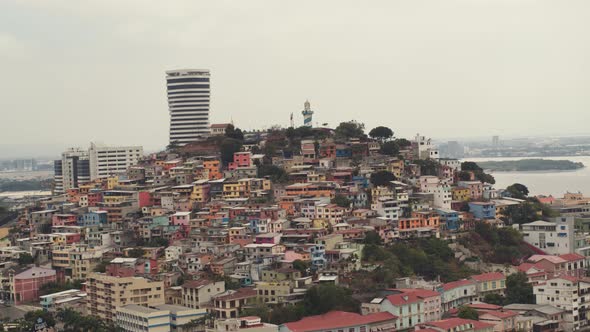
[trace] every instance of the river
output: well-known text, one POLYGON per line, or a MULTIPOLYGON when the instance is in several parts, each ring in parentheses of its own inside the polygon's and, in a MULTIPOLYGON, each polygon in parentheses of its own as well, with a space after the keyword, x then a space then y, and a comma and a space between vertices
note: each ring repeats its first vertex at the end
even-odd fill
POLYGON ((525 157, 471 158, 465 158, 464 161, 471 161, 475 162, 532 159, 569 160, 576 162, 581 162, 586 166, 580 169, 567 171, 538 171, 516 172, 491 172, 496 181, 495 188, 505 188, 514 183, 520 183, 526 185, 532 195, 552 195, 556 197, 562 197, 565 192, 581 192, 590 196, 590 156, 572 156, 570 157, 537 157, 531 158, 525 157))

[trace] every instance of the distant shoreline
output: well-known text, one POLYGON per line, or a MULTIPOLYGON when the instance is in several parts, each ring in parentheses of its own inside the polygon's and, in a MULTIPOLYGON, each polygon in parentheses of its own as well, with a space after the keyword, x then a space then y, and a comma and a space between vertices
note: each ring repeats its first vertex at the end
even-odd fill
POLYGON ((567 160, 532 159, 531 159, 521 159, 517 160, 487 161, 481 161, 476 163, 482 168, 494 172, 528 172, 541 171, 539 172, 548 171, 564 171, 577 170, 585 167, 584 163, 567 160))

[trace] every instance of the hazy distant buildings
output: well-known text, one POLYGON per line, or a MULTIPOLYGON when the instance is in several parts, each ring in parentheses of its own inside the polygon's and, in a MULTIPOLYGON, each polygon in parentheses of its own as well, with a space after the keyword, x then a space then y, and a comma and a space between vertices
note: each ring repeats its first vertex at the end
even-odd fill
POLYGON ((170 130, 169 139, 170 143, 176 142, 179 145, 184 145, 210 133, 209 122, 210 100, 210 74, 209 70, 194 69, 183 69, 181 70, 172 70, 166 72, 167 92, 170 116, 170 130))
POLYGON ((500 145, 500 141, 499 136, 492 136, 492 145, 494 148, 498 148, 500 145))
POLYGON ((464 147, 457 141, 449 141, 447 145, 447 153, 450 158, 463 158, 464 156, 464 147))
POLYGON ((113 147, 97 145, 92 142, 88 152, 90 163, 90 180, 111 176, 111 175, 126 172, 129 167, 137 164, 143 155, 143 146, 137 146, 113 147))

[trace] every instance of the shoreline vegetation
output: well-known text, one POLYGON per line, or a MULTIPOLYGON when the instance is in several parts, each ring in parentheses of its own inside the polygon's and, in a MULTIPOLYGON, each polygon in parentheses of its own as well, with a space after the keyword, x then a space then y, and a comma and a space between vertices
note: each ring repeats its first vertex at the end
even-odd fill
POLYGON ((494 161, 485 161, 477 162, 478 165, 485 170, 497 172, 514 172, 537 171, 550 171, 573 170, 579 169, 586 166, 580 162, 575 162, 568 160, 531 159, 522 159, 520 160, 494 161))

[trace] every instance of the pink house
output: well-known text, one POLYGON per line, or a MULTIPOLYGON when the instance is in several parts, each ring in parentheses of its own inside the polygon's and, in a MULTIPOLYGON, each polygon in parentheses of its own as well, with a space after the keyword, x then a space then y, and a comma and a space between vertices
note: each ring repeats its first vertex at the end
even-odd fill
POLYGON ((56 270, 38 267, 33 267, 13 276, 10 276, 12 286, 11 289, 11 301, 13 301, 15 305, 39 301, 39 290, 43 284, 57 281, 56 270))
POLYGON ((481 200, 483 196, 483 183, 479 181, 459 181, 457 185, 460 187, 468 188, 470 191, 470 196, 471 200, 481 200))
POLYGON ((252 167, 251 152, 235 152, 233 158, 233 162, 230 162, 227 169, 234 170, 238 168, 252 167))
POLYGON ((176 213, 170 216, 170 224, 172 225, 189 226, 191 217, 191 212, 176 212, 176 213))

